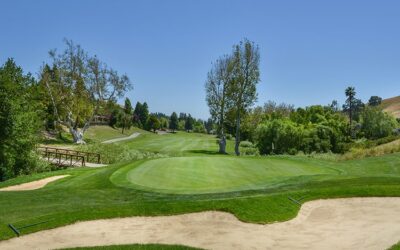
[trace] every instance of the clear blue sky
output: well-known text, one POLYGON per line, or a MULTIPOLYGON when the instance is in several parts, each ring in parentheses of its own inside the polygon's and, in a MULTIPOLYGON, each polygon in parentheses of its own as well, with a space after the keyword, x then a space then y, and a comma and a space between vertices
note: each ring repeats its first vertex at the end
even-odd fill
POLYGON ((191 0, 173 1, 100 1, 96 0, 68 1, 10 1, 1 2, 0 27, 0 63, 4 62, 6 58, 13 57, 26 71, 37 73, 42 62, 49 61, 47 53, 52 48, 63 48, 63 37, 71 39, 80 44, 90 53, 98 55, 105 62, 122 73, 127 73, 134 85, 134 90, 126 95, 133 101, 147 101, 151 111, 170 113, 174 111, 188 112, 197 117, 208 118, 208 109, 205 102, 204 83, 212 62, 220 56, 231 51, 232 46, 245 37, 257 43, 261 50, 261 82, 258 88, 260 105, 269 99, 279 102, 285 102, 301 106, 330 103, 334 98, 343 104, 345 87, 349 85, 355 86, 359 97, 365 101, 372 95, 378 95, 385 98, 400 95, 400 1, 335 0, 249 1, 220 0, 198 1, 191 0))

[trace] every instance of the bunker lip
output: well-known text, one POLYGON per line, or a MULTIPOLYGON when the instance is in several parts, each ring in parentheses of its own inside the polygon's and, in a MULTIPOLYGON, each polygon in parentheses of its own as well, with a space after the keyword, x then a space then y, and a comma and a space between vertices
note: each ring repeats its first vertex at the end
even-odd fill
POLYGON ((0 188, 0 191, 25 191, 34 190, 42 188, 49 183, 67 177, 71 175, 57 175, 59 176, 54 176, 38 180, 30 182, 20 184, 6 187, 2 188, 0 188))
POLYGON ((319 200, 311 201, 302 205, 297 217, 289 221, 263 225, 241 222, 230 213, 213 211, 169 216, 114 218, 80 222, 70 225, 43 231, 0 242, 0 249, 54 249, 74 247, 128 244, 141 243, 177 244, 208 249, 355 249, 386 249, 399 241, 400 237, 400 197, 374 198, 354 198, 319 200))

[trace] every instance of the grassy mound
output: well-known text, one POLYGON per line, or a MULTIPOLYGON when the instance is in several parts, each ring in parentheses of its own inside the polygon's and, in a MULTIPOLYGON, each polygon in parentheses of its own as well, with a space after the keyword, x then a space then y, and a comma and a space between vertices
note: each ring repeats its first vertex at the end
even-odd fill
POLYGON ((134 163, 120 169, 114 173, 111 177, 112 182, 120 186, 130 187, 164 193, 191 194, 229 192, 243 190, 257 189, 279 185, 283 185, 295 179, 299 180, 306 176, 319 175, 335 175, 339 172, 322 165, 318 165, 314 162, 308 161, 295 161, 281 157, 279 158, 252 158, 212 157, 185 157, 165 158, 146 161, 140 164, 134 163))

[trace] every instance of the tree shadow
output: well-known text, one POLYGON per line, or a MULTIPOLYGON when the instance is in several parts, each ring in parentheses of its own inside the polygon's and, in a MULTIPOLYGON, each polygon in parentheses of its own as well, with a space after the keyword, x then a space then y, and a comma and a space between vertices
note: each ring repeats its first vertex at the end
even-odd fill
POLYGON ((187 152, 191 153, 200 154, 215 155, 225 155, 227 154, 222 154, 217 151, 205 150, 188 150, 187 152))

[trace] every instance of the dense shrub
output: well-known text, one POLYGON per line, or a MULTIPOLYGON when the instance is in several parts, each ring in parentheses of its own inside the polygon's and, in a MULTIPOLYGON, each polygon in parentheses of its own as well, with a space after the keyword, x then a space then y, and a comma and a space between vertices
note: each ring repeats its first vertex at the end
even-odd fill
POLYGON ((289 120, 285 119, 281 119, 277 120, 267 121, 266 122, 258 126, 256 132, 256 136, 257 146, 261 154, 273 154, 296 153, 299 148, 301 144, 302 136, 302 127, 298 126, 293 122, 289 120))
POLYGON ((243 141, 239 143, 240 150, 240 154, 243 155, 249 155, 254 156, 259 155, 259 152, 257 148, 252 142, 247 141, 243 141))
POLYGON ((319 153, 333 152, 338 153, 343 153, 346 149, 346 121, 344 117, 330 108, 319 106, 312 106, 305 109, 297 109, 297 111, 291 113, 290 118, 283 117, 268 119, 259 125, 256 130, 255 137, 256 144, 261 154, 297 154, 299 150, 307 154, 314 152, 319 153))
POLYGON ((361 113, 360 118, 361 129, 362 135, 369 139, 376 139, 386 137, 392 134, 394 129, 398 126, 395 118, 384 112, 378 108, 374 107, 365 107, 361 113))

